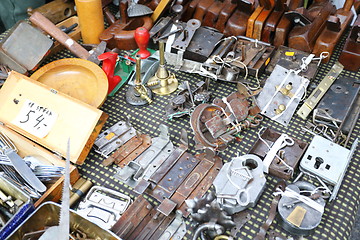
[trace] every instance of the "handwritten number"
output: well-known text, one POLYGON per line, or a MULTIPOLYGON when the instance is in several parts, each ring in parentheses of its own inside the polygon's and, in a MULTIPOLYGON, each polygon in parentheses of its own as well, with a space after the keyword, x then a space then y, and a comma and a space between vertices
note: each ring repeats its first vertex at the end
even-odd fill
POLYGON ((27 123, 25 122, 29 121, 30 117, 30 113, 35 113, 35 111, 31 110, 26 114, 27 119, 24 121, 20 121, 20 123, 27 123))

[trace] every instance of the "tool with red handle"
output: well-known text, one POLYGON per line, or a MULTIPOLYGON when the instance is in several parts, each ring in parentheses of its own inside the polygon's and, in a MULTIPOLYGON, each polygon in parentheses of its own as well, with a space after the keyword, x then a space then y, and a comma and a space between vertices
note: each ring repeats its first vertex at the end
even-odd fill
POLYGON ((103 61, 102 68, 105 73, 106 73, 108 80, 109 85, 108 90, 108 94, 112 92, 112 91, 117 85, 121 80, 121 77, 116 75, 114 75, 114 72, 118 55, 117 53, 113 52, 107 52, 98 56, 98 60, 103 61))
POLYGON ((139 48, 139 50, 137 53, 137 55, 139 55, 141 59, 145 59, 149 57, 152 54, 147 50, 147 46, 149 41, 150 36, 149 32, 146 28, 142 27, 140 27, 135 30, 135 35, 134 33, 135 40, 139 48))

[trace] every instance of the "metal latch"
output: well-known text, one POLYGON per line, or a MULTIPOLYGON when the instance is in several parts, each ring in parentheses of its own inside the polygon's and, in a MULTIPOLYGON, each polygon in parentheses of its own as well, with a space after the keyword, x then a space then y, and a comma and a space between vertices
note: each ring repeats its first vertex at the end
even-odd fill
POLYGON ((129 206, 132 202, 131 198, 128 196, 119 192, 103 187, 97 186, 93 186, 90 190, 83 201, 79 203, 77 213, 96 224, 105 229, 110 229, 117 221, 129 206))
POLYGON ((174 148, 172 143, 169 138, 168 131, 168 127, 164 125, 160 125, 160 133, 159 137, 153 138, 151 146, 142 153, 135 159, 123 168, 118 168, 116 173, 114 177, 122 181, 130 186, 135 187, 142 178, 148 180, 151 175, 155 172, 168 157, 172 153, 174 148))
POLYGON ((129 119, 126 120, 128 121, 120 121, 105 131, 100 134, 97 138, 94 143, 95 149, 95 151, 103 155, 104 156, 108 157, 108 155, 136 135, 136 131, 131 125, 129 121, 129 119))

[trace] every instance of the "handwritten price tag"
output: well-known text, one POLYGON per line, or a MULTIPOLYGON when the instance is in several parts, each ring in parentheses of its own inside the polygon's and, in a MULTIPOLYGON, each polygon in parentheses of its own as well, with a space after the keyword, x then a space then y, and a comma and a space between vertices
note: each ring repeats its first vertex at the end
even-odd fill
POLYGON ((58 116, 58 114, 54 112, 47 108, 41 106, 34 102, 30 100, 26 100, 19 113, 16 117, 12 123, 33 135, 40 138, 44 138, 49 133, 55 122, 58 116))

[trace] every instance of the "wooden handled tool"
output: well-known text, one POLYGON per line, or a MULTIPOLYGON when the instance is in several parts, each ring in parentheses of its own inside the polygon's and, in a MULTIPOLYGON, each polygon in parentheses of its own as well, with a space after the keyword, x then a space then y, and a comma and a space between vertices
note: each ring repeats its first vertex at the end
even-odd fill
POLYGON ((87 60, 90 56, 89 52, 85 49, 79 44, 58 28, 49 20, 40 13, 38 12, 34 12, 30 18, 29 17, 30 21, 39 27, 46 32, 60 43, 63 45, 73 53, 80 58, 85 59, 87 60))

